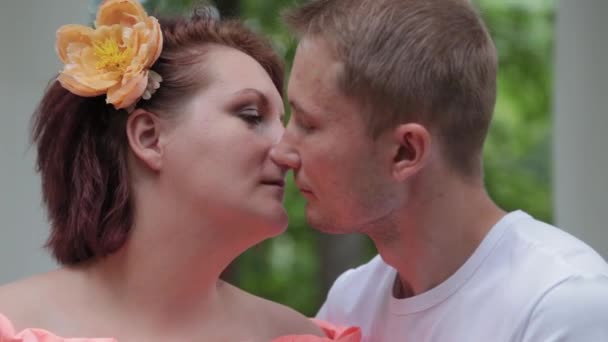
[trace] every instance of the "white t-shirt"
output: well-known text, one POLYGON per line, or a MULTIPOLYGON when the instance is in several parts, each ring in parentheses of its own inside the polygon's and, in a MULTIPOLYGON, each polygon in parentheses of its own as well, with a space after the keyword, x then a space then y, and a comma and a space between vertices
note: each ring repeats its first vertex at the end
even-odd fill
POLYGON ((608 342, 608 266, 602 257, 581 241, 555 227, 536 220, 521 210, 508 214, 493 227, 473 254, 458 271, 438 286, 419 295, 404 299, 395 299, 392 294, 396 271, 377 256, 367 264, 345 272, 334 283, 323 306, 316 317, 336 324, 362 327, 365 341, 373 342, 390 341, 404 341, 425 342, 430 341, 495 342, 508 341, 543 342, 547 341, 574 342, 608 342))

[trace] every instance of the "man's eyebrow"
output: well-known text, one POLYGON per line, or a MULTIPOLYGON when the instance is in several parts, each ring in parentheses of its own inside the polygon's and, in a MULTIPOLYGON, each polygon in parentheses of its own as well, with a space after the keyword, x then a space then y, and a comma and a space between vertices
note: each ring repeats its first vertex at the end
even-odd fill
POLYGON ((309 112, 303 109, 303 107, 294 100, 290 98, 289 103, 290 107, 292 108, 299 113, 310 116, 310 114, 309 112))

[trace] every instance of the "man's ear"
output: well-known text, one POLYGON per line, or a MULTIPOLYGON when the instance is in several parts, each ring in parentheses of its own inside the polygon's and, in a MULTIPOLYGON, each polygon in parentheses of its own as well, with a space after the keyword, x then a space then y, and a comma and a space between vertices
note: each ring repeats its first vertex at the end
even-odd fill
POLYGON ((396 180, 402 181, 410 177, 415 174, 424 166, 428 159, 431 149, 431 135, 425 127, 416 123, 409 123, 397 126, 393 131, 392 173, 396 180))
POLYGON ((162 163, 162 149, 159 143, 159 139, 161 128, 161 123, 159 117, 154 114, 142 109, 137 109, 129 115, 126 125, 126 131, 130 148, 137 159, 154 171, 160 170, 162 163))

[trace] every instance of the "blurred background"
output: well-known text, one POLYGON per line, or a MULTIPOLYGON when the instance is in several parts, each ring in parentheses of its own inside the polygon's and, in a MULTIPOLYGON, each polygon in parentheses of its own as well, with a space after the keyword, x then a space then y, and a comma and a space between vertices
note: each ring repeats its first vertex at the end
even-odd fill
MULTIPOLYGON (((608 25, 604 19, 608 14, 608 2, 604 0, 561 1, 553 0, 474 0, 497 45, 500 61, 498 102, 485 151, 485 180, 491 196, 506 210, 523 209, 539 219, 556 224, 590 244, 606 257, 608 253, 607 211, 608 185, 605 175, 608 168, 607 138, 608 114, 603 105, 608 92, 605 82, 608 77, 608 25)), ((33 167, 34 156, 28 140, 29 118, 47 83, 60 68, 53 50, 55 29, 66 23, 91 23, 100 0, 4 0, 0 5, 0 172, 0 284, 55 267, 42 248, 48 228, 40 202, 39 181, 33 167)), ((328 288, 341 272, 365 262, 375 255, 373 244, 363 235, 332 236, 319 233, 307 226, 304 217, 304 201, 293 185, 290 173, 286 204, 290 217, 289 229, 285 234, 256 246, 237 259, 223 274, 226 279, 250 292, 290 306, 307 315, 313 315, 323 301, 328 288)), ((297 0, 217 0, 215 5, 222 17, 240 17, 255 30, 270 37, 276 49, 290 63, 297 43, 282 24, 279 13, 284 9, 295 4, 297 0)), ((157 15, 188 14, 196 0, 142 0, 150 14, 157 15)))

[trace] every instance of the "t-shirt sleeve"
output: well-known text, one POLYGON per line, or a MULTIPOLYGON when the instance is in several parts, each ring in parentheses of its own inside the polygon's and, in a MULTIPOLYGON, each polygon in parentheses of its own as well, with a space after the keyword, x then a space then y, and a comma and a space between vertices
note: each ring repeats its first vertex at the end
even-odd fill
POLYGON ((547 292, 537 304, 531 315, 522 340, 524 342, 546 341, 551 342, 575 342, 608 341, 608 276, 599 275, 591 277, 572 277, 560 283, 547 292))
POLYGON ((350 269, 341 274, 335 281, 331 287, 329 291, 325 301, 317 313, 315 318, 319 320, 326 321, 334 323, 340 323, 339 310, 343 305, 342 301, 344 293, 343 288, 349 276, 354 270, 350 269))
POLYGON ((327 321, 329 320, 328 315, 328 310, 327 305, 328 307, 327 301, 323 303, 323 304, 315 316, 315 318, 319 320, 327 321))

